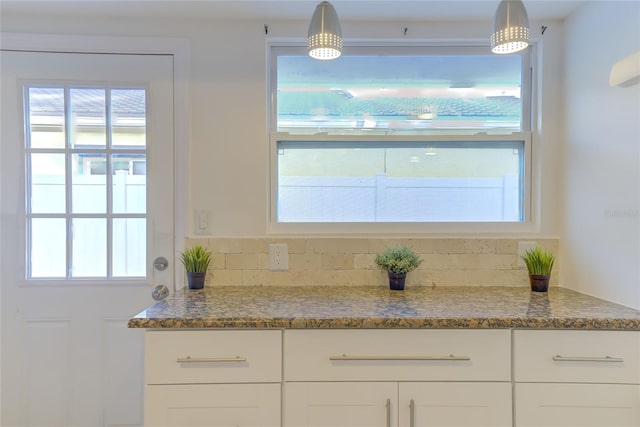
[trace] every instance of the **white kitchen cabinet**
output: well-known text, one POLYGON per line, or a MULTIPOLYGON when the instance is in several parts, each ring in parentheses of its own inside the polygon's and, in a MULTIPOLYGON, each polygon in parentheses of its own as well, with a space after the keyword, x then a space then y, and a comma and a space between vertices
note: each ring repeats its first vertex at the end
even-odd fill
POLYGON ((607 383, 640 384, 640 332, 630 331, 595 331, 573 330, 515 330, 514 335, 514 381, 520 382, 555 383, 607 383))
POLYGON ((319 330, 310 331, 286 330, 284 341, 285 413, 284 427, 365 426, 397 426, 403 427, 434 426, 512 426, 512 416, 510 366, 510 332, 506 330, 319 330))
POLYGON ((515 385, 515 410, 517 427, 556 427, 560 426, 581 427, 640 427, 640 385, 600 384, 525 383, 515 385))
POLYGON ((302 382, 285 384, 285 406, 284 425, 291 427, 328 427, 383 426, 387 427, 396 425, 397 415, 398 388, 397 383, 389 382, 302 382))
POLYGON ((148 331, 145 335, 145 352, 147 356, 145 366, 145 384, 193 384, 228 383, 280 383, 282 362, 282 332, 277 330, 187 330, 179 331, 148 331))
POLYGON ((511 344, 510 331, 505 329, 481 330, 441 329, 339 329, 324 329, 320 330, 286 330, 284 336, 284 381, 504 381, 511 381, 511 344))
POLYGON ((331 329, 245 330, 148 330, 145 335, 145 426, 218 427, 236 426, 333 427, 378 426, 382 427, 491 426, 540 427, 636 427, 640 426, 640 331, 520 330, 498 329, 331 329))
POLYGON ((301 382, 287 384, 285 392, 285 412, 284 425, 288 427, 330 427, 377 426, 428 427, 452 426, 465 427, 495 427, 512 425, 511 396, 511 383, 496 383, 394 382, 301 382))
POLYGON ((281 396, 279 384, 199 384, 179 385, 174 384, 147 386, 145 392, 145 426, 170 427, 238 426, 249 427, 277 427, 281 426, 280 413, 280 406, 281 396))
POLYGON ((400 427, 435 427, 446 426, 469 427, 506 427, 512 425, 511 383, 495 383, 443 382, 427 383, 418 382, 414 383, 399 383, 399 402, 398 406, 400 427))
POLYGON ((145 333, 145 427, 213 427, 234 426, 281 427, 282 330, 213 330, 151 331, 145 333))
POLYGON ((640 332, 628 331, 572 331, 568 330, 552 331, 516 330, 514 336, 515 426, 520 427, 568 426, 572 427, 611 426, 640 427, 640 332))

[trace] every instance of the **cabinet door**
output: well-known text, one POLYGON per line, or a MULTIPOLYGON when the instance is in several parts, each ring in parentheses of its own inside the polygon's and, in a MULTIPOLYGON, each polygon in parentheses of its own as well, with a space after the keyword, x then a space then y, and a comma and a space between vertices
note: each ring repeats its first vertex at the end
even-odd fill
POLYGON ((515 393, 515 418, 517 427, 542 427, 547 426, 560 427, 564 426, 579 427, 619 427, 623 426, 632 427, 640 426, 640 385, 582 384, 528 384, 516 384, 515 393))
POLYGON ((399 427, 463 426, 476 427, 484 426, 488 427, 507 426, 512 426, 511 383, 454 383, 435 382, 431 383, 400 383, 399 390, 399 427))
POLYGON ((222 384, 219 385, 147 385, 145 392, 145 426, 180 427, 229 427, 233 426, 254 427, 280 427, 280 384, 222 384))
POLYGON ((397 405, 397 383, 337 382, 318 383, 314 382, 302 382, 300 383, 286 383, 285 388, 285 416, 284 425, 290 427, 389 427, 396 424, 397 405))

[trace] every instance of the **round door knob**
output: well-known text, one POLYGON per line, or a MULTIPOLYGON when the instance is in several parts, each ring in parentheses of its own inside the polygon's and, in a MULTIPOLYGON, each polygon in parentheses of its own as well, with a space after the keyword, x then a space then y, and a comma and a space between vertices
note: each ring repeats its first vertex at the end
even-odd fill
POLYGON ((162 271, 166 270, 169 264, 167 258, 161 256, 155 259, 153 264, 157 271, 162 271))
POLYGON ((168 296, 170 292, 168 288, 165 285, 161 284, 162 285, 157 285, 152 291, 152 298, 157 301, 163 300, 164 299, 168 296))

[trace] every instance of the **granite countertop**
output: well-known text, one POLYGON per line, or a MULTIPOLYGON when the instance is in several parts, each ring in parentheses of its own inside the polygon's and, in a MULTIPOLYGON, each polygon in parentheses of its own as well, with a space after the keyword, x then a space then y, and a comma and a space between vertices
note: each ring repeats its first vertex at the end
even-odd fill
POLYGON ((156 303, 129 320, 129 327, 138 328, 511 328, 640 330, 640 311, 562 288, 550 288, 549 293, 535 293, 524 287, 413 287, 403 291, 391 291, 385 287, 207 287, 201 290, 184 290, 156 303))

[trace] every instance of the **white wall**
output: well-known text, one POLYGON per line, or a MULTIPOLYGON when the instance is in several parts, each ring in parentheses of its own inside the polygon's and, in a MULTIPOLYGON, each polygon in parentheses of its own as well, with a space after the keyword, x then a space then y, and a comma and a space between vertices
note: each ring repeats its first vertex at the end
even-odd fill
MULTIPOLYGON (((221 22, 138 19, 94 19, 11 15, 4 13, 1 22, 3 31, 70 34, 163 36, 188 38, 191 43, 191 140, 189 173, 190 202, 188 218, 195 209, 210 210, 211 234, 215 236, 264 236, 267 232, 269 159, 267 128, 267 96, 266 75, 267 41, 271 38, 305 40, 308 22, 273 22, 253 21, 221 22), (269 37, 264 34, 264 24, 269 24, 269 37)), ((542 197, 544 206, 556 207, 560 199, 557 186, 560 170, 557 164, 561 126, 560 116, 561 106, 558 98, 559 82, 554 78, 560 74, 562 53, 562 23, 544 22, 550 27, 545 34, 541 57, 545 75, 554 77, 542 79, 544 84, 540 91, 544 96, 544 126, 543 139, 535 138, 540 161, 533 165, 536 170, 544 169, 545 173, 534 197, 542 197)), ((353 39, 487 39, 490 25, 490 21, 479 23, 392 23, 342 22, 344 36, 353 39), (402 36, 405 25, 409 27, 408 36, 402 36)), ((540 213, 542 235, 557 236, 559 228, 555 210, 544 210, 540 213)), ((540 23, 532 23, 534 37, 540 37, 540 23)))
POLYGON ((566 25, 564 93, 566 105, 566 129, 562 167, 564 181, 562 218, 561 251, 562 262, 561 281, 565 286, 640 309, 640 218, 638 213, 640 198, 640 85, 626 88, 608 86, 609 72, 615 62, 640 49, 640 1, 602 2, 588 2, 567 20, 566 25))
MULTIPOLYGON (((542 41, 539 59, 542 71, 538 91, 543 103, 536 107, 540 112, 535 140, 536 161, 533 168, 539 179, 535 196, 541 199, 541 236, 561 236, 561 285, 640 308, 640 236, 639 223, 640 116, 639 112, 640 86, 621 88, 607 86, 611 64, 640 48, 639 12, 640 2, 588 1, 565 22, 532 22, 533 35, 542 41), (548 26, 544 36, 540 35, 540 25, 548 26)), ((29 16, 2 13, 0 24, 4 32, 183 37, 191 42, 191 93, 190 97, 191 129, 189 179, 190 205, 178 208, 188 210, 203 209, 211 211, 211 234, 215 236, 265 236, 267 226, 268 182, 268 163, 266 71, 267 43, 270 38, 303 40, 308 22, 241 21, 227 22, 93 18, 29 16), (269 37, 264 34, 264 23, 269 25, 269 37)), ((406 39, 401 33, 405 25, 409 27, 407 39, 434 39, 486 38, 490 23, 391 23, 343 22, 343 32, 347 38, 406 39)))

